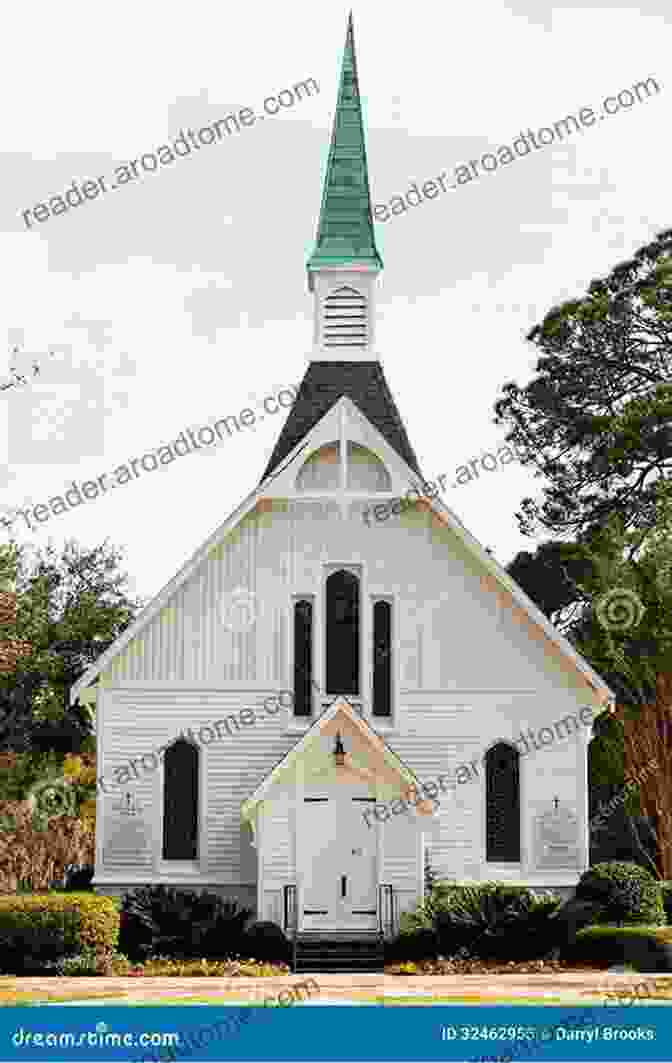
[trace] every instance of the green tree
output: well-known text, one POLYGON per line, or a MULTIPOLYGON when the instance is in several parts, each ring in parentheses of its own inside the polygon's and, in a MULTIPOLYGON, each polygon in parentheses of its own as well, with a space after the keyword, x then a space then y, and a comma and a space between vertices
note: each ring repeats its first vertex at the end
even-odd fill
POLYGON ((13 544, 0 554, 0 582, 15 586, 17 605, 15 619, 0 626, 0 641, 19 640, 27 646, 10 674, 0 676, 0 747, 19 752, 54 749, 62 753, 78 750, 92 727, 87 709, 69 704, 70 689, 80 676, 132 622, 143 603, 127 595, 128 575, 118 569, 124 554, 106 541, 96 548, 86 548, 69 539, 59 553, 53 545, 39 548, 13 544))
POLYGON ((534 378, 522 387, 511 381, 503 386, 503 396, 495 403, 495 424, 508 426, 507 439, 516 445, 523 461, 547 479, 542 500, 524 499, 517 517, 524 535, 543 527, 566 538, 596 531, 613 515, 619 515, 627 528, 652 528, 656 522, 657 486, 662 480, 669 490, 672 462, 672 230, 667 230, 604 278, 592 281, 585 295, 552 309, 526 337, 541 351, 534 378))
POLYGON ((561 618, 567 609, 583 599, 583 594, 576 583, 591 575, 592 563, 577 543, 548 541, 539 545, 534 553, 521 550, 507 567, 507 571, 544 614, 547 618, 560 627, 561 618))

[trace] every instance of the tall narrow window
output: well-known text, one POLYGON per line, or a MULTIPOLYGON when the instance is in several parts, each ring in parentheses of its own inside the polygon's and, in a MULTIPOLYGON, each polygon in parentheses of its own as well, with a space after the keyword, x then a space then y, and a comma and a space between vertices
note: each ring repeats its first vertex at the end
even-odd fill
POLYGON ((192 743, 179 738, 165 753, 164 766, 163 860, 197 860, 198 813, 198 777, 199 751, 192 743))
POLYGON ((389 717, 391 713, 391 606, 389 602, 379 601, 374 604, 373 613, 373 715, 380 717, 389 717))
POLYGON ((359 695, 359 647, 360 643, 359 628, 359 582, 356 576, 347 571, 341 570, 330 575, 326 582, 326 694, 359 695))
POLYGON ((519 753, 515 748, 505 743, 498 743, 489 750, 486 755, 486 861, 520 862, 520 804, 519 753))
POLYGON ((294 716, 310 716, 312 703, 312 654, 313 632, 313 610, 312 603, 306 600, 302 600, 295 603, 294 610, 294 716))

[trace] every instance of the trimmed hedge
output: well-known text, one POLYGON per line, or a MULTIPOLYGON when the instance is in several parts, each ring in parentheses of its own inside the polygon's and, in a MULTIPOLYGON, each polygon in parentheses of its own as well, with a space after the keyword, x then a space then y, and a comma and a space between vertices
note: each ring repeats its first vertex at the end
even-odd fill
POLYGON ((672 928, 652 926, 632 926, 626 927, 601 925, 587 927, 577 932, 576 939, 562 949, 562 959, 572 963, 586 964, 596 967, 607 967, 613 965, 629 965, 643 973, 672 971, 672 928))
POLYGON ((112 952, 117 945, 119 933, 119 910, 111 898, 88 893, 55 893, 0 897, 0 968, 4 973, 17 974, 30 971, 39 971, 47 961, 52 961, 90 949, 100 952, 112 952))
POLYGON ((577 887, 575 896, 576 900, 593 902, 601 907, 602 913, 596 921, 602 923, 615 923, 631 925, 665 926, 667 921, 665 913, 661 883, 646 869, 633 863, 621 862, 610 862, 594 865, 582 875, 577 887))

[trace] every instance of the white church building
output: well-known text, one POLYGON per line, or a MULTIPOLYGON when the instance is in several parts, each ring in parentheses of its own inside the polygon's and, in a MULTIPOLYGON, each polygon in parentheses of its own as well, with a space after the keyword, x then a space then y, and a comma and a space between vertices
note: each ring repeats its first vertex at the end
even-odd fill
POLYGON ((410 486, 425 481, 374 347, 376 288, 382 264, 375 242, 352 27, 349 22, 315 250, 306 267, 315 311, 312 358, 259 484, 80 680, 71 696, 95 707, 98 774, 95 890, 112 896, 155 883, 219 892, 297 935, 390 936, 401 914, 422 899, 427 859, 441 878, 456 881, 498 880, 568 894, 589 862, 587 751, 593 718, 613 702, 614 694, 439 498, 422 497, 385 520, 364 519, 370 507, 404 497, 410 486))

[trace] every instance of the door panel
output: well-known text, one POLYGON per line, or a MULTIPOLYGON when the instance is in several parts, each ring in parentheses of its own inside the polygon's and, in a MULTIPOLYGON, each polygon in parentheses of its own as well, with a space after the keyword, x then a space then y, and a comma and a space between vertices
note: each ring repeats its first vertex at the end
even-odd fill
POLYGON ((304 853, 304 873, 301 906, 302 910, 301 928, 306 929, 375 929, 377 922, 377 831, 369 828, 363 818, 366 802, 352 799, 351 793, 343 793, 328 799, 304 799, 301 846, 304 853))
POLYGON ((336 878, 338 874, 339 854, 337 828, 337 805, 334 800, 309 799, 304 801, 302 828, 304 835, 302 845, 306 854, 306 868, 302 893, 303 929, 335 928, 337 920, 337 895, 336 878))
POLYGON ((343 864, 342 872, 347 878, 346 896, 341 898, 341 916, 348 925, 365 929, 374 928, 377 924, 377 831, 369 828, 363 818, 363 812, 366 808, 366 803, 351 799, 342 804, 342 837, 341 856, 343 864))

